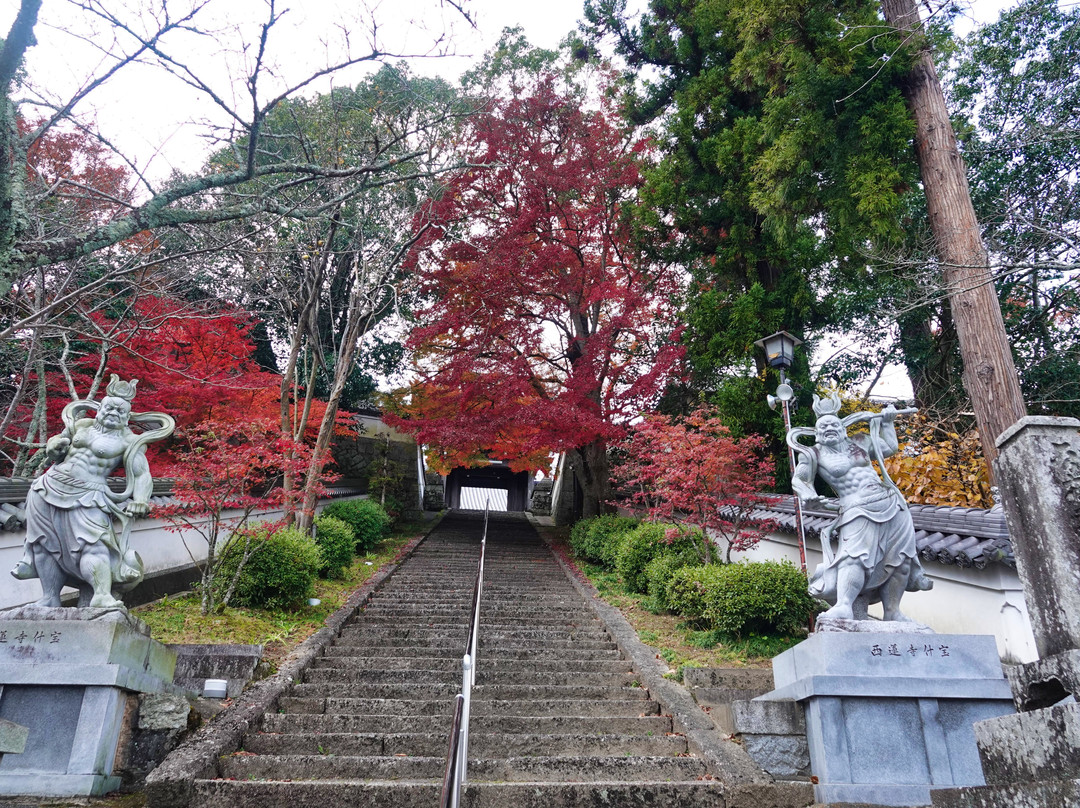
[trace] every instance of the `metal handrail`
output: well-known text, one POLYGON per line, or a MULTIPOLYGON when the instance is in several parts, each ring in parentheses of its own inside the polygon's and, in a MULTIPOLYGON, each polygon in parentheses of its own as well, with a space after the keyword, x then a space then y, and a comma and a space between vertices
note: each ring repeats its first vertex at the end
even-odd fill
POLYGON ((483 583, 490 499, 485 503, 484 525, 471 610, 470 628, 462 666, 462 691, 456 697, 456 706, 443 781, 443 787, 439 808, 459 808, 461 788, 467 782, 467 769, 470 713, 471 709, 471 689, 475 684, 476 678, 480 607, 483 583))
POLYGON ((461 693, 455 697, 455 709, 449 741, 447 756, 448 764, 445 769, 440 800, 440 806, 446 808, 454 802, 454 796, 457 789, 457 766, 451 764, 457 761, 459 738, 459 731, 463 715, 464 697, 461 693))

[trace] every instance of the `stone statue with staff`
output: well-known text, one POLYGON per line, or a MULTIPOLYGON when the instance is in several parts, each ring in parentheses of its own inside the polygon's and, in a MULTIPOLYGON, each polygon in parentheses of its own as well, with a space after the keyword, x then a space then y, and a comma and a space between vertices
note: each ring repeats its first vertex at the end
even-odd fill
POLYGON ((142 560, 128 543, 132 519, 147 514, 153 485, 146 457, 146 444, 171 435, 176 422, 164 413, 131 413, 137 381, 124 382, 114 373, 102 401, 80 400, 69 403, 61 413, 65 429, 48 440, 45 451, 54 465, 32 483, 27 502, 27 531, 23 558, 11 572, 17 579, 39 578, 44 592, 37 606, 60 607, 60 591, 66 584, 80 589, 79 605, 97 608, 124 609, 124 605, 116 595, 135 586, 143 577, 142 560), (125 471, 125 489, 119 493, 111 490, 106 481, 122 464, 125 471), (135 434, 129 426, 130 421, 144 426, 144 431, 135 434), (97 410, 94 418, 84 417, 88 410, 97 410))
POLYGON ((894 422, 897 415, 917 412, 913 409, 896 410, 891 404, 879 413, 860 412, 841 418, 837 416, 842 402, 834 389, 824 399, 814 395, 815 428, 791 428, 786 440, 799 456, 792 483, 793 492, 806 504, 833 509, 837 506, 822 500, 813 483, 818 476, 831 486, 839 498, 839 513, 832 525, 821 533, 824 560, 810 580, 810 593, 832 605, 819 618, 819 622, 868 619, 867 607, 880 601, 885 621, 912 622, 898 608, 904 592, 932 589, 932 582, 925 576, 918 558, 911 515, 907 503, 885 469, 883 460, 899 450, 894 422), (869 421, 869 434, 848 435, 847 428, 860 421, 869 421), (798 439, 811 434, 817 438, 814 446, 803 445, 798 439), (871 461, 877 460, 881 473, 880 477, 871 461), (833 537, 838 538, 838 546, 833 550, 833 537))

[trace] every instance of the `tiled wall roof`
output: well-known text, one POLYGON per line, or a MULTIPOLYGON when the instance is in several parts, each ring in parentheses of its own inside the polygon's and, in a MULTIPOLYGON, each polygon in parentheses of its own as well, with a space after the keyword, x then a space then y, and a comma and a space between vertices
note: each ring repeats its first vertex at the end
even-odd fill
MULTIPOLYGON (((912 504, 910 508, 916 533, 915 538, 920 557, 925 562, 933 562, 982 569, 993 562, 1016 566, 1003 510, 999 504, 988 510, 983 509, 912 504)), ((795 530, 794 498, 789 495, 779 497, 778 502, 768 508, 760 508, 753 514, 756 518, 774 521, 781 531, 794 534, 795 530)), ((803 508, 804 528, 809 535, 819 537, 820 531, 829 525, 836 516, 833 512, 803 508)))

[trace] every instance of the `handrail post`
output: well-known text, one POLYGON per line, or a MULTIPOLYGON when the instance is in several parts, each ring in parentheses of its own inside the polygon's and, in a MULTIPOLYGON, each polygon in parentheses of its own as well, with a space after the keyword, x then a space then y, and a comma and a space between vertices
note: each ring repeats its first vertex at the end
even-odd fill
POLYGON ((464 697, 460 730, 460 737, 458 750, 459 772, 457 780, 458 784, 458 794, 467 781, 468 744, 469 740, 469 720, 471 709, 471 690, 475 667, 474 662, 470 655, 466 654, 463 659, 462 693, 464 697))

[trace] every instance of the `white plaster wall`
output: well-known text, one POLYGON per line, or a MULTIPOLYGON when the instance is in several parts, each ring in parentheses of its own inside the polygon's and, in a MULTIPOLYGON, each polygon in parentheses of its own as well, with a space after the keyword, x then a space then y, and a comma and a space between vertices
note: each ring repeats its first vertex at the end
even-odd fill
MULTIPOLYGON (((130 543, 143 560, 146 577, 150 577, 169 570, 190 566, 206 559, 207 542, 194 529, 175 530, 163 519, 146 518, 138 520, 132 527, 130 543)), ((35 601, 42 596, 38 579, 17 580, 8 573, 22 557, 25 532, 0 532, 0 610, 35 601)), ((281 510, 258 511, 252 521, 274 521, 282 517, 281 510)), ((223 511, 224 519, 239 512, 223 511)), ((320 510, 328 503, 324 503, 316 510, 320 510)))
MULTIPOLYGON (((986 569, 963 568, 930 562, 924 564, 924 571, 934 582, 934 588, 928 592, 907 593, 902 602, 902 612, 942 634, 994 634, 1003 661, 1030 662, 1038 658, 1023 591, 1016 571, 1001 564, 992 564, 986 569)), ((778 532, 769 536, 750 552, 733 554, 733 559, 764 560, 789 560, 798 566, 800 559, 795 536, 778 532)), ((806 564, 810 575, 823 560, 818 540, 808 539, 806 564)), ((881 617, 880 606, 871 607, 871 613, 881 617)))
POLYGON ((395 442, 414 443, 414 438, 410 435, 399 432, 392 427, 384 423, 380 417, 362 414, 354 416, 354 420, 361 431, 362 437, 375 438, 381 438, 388 435, 390 440, 395 442))

